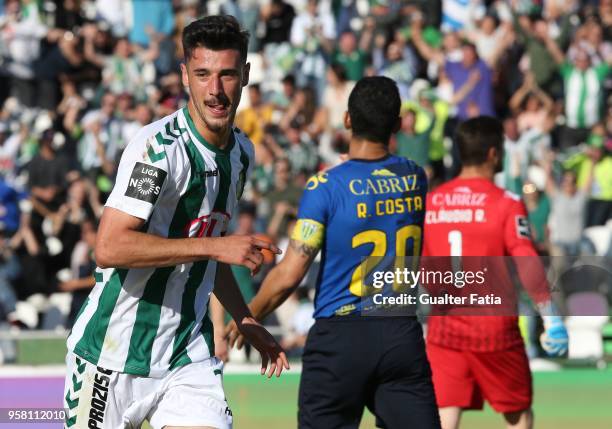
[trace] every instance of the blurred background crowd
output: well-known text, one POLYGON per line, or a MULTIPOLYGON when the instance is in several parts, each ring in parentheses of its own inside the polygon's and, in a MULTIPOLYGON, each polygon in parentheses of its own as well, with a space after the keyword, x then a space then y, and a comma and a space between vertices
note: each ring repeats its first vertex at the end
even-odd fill
MULTIPOLYGON (((30 328, 69 327, 95 281, 93 253, 97 224, 123 149, 139 128, 184 106, 187 100, 180 78, 182 29, 198 16, 221 13, 234 15, 250 33, 251 84, 245 89, 235 124, 253 139, 257 163, 232 228, 235 233, 264 233, 284 247, 294 222, 301 191, 310 175, 338 163, 348 144, 342 118, 354 82, 366 75, 385 75, 396 80, 403 100, 401 128, 391 143, 392 152, 414 160, 426 169, 432 188, 455 176, 461 167, 451 138, 458 121, 482 114, 497 116, 504 123, 506 156, 497 184, 525 198, 535 243, 542 255, 610 255, 612 236, 612 74, 612 0, 38 0, 0 0, 0 306, 0 322, 30 328)), ((285 345, 300 349, 311 322, 310 288, 305 287, 276 314, 285 331, 285 345)), ((248 302, 261 279, 235 269, 248 302)), ((313 286, 314 274, 306 279, 304 286, 313 286)))

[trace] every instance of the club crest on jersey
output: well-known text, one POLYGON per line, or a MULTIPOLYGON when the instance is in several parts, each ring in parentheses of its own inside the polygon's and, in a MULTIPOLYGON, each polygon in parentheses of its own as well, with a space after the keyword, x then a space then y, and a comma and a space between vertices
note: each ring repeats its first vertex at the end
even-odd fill
POLYGON ((124 196, 126 196, 150 203, 154 204, 158 197, 167 174, 164 170, 156 167, 139 162, 138 161, 135 165, 129 180, 128 186, 124 196))
POLYGON ((305 241, 311 238, 318 228, 318 225, 311 223, 307 221, 303 221, 301 227, 301 236, 305 241))

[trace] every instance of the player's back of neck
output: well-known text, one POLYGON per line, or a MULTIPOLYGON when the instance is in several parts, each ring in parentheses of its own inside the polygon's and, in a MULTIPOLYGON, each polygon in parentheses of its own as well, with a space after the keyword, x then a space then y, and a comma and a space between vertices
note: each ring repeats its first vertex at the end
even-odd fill
POLYGON ((349 145, 349 159, 355 159, 374 160, 382 158, 389 154, 388 145, 378 142, 362 139, 353 138, 349 145))
POLYGON ((463 166, 459 175, 458 178, 463 179, 484 179, 489 181, 493 181, 494 177, 494 171, 488 165, 484 164, 483 165, 479 165, 463 166))

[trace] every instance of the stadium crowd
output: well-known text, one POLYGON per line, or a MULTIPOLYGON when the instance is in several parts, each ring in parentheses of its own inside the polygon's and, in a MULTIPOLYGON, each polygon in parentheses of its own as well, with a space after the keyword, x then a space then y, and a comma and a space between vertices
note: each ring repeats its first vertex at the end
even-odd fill
MULTIPOLYGON (((612 84, 612 0, 232 0, 40 0, 0 0, 0 235, 2 254, 0 265, 0 319, 31 328, 70 326, 95 281, 93 251, 97 221, 112 186, 120 154, 139 128, 184 106, 187 99, 181 80, 181 29, 200 15, 218 13, 233 14, 252 35, 249 48, 251 77, 235 122, 255 144, 256 164, 232 230, 238 233, 261 232, 286 247, 303 187, 311 174, 339 163, 348 146, 342 119, 353 83, 364 76, 381 74, 396 80, 403 100, 401 128, 392 141, 392 152, 415 160, 426 169, 432 188, 456 175, 461 165, 451 139, 459 121, 482 114, 499 117, 504 122, 506 158, 497 183, 524 198, 529 212, 533 237, 543 255, 611 254, 612 250, 612 109, 610 99, 612 84), (68 318, 57 323, 47 311, 58 292, 71 292, 72 301, 56 300, 68 318), (30 306, 47 317, 26 317, 30 306)), ((286 346, 300 348, 310 325, 308 296, 302 291, 276 315, 287 331, 286 346)), ((237 268, 235 272, 248 302, 261 279, 237 268)), ((310 275, 304 285, 313 286, 315 275, 310 275)))

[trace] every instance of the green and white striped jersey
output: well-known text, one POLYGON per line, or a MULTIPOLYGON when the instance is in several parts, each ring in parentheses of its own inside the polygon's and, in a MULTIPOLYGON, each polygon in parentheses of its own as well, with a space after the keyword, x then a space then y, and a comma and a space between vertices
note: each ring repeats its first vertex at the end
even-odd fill
POLYGON ((565 63, 561 66, 560 71, 564 79, 565 87, 565 111, 567 126, 573 128, 589 128, 600 121, 603 104, 604 86, 604 82, 610 71, 610 66, 605 63, 591 67, 584 71, 581 71, 569 63, 565 63))
MULTIPOLYGON (((95 269, 96 284, 80 313, 68 339, 68 349, 91 363, 107 369, 140 376, 159 377, 178 366, 207 359, 214 354, 213 330, 208 313, 208 303, 215 281, 217 262, 205 260, 171 267, 131 269, 95 269)), ((243 133, 236 129, 231 133, 231 142, 223 151, 206 142, 196 129, 188 110, 184 108, 143 128, 126 147, 120 162, 115 185, 106 205, 147 221, 144 227, 147 233, 170 238, 223 236, 241 195, 245 181, 254 161, 253 145, 243 133)))

